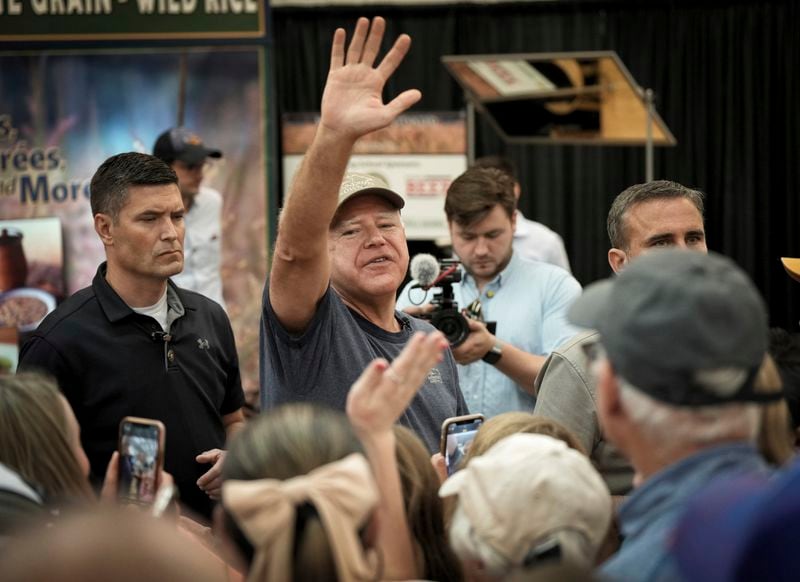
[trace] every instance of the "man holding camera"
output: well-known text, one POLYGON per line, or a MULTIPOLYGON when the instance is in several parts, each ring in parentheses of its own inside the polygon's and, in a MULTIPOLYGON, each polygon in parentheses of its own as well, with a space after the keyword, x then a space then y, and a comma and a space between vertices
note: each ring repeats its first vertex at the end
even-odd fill
MULTIPOLYGON (((516 201, 511 178, 497 169, 472 168, 456 179, 448 189, 445 206, 454 251, 465 268, 463 282, 453 284, 454 297, 459 306, 475 316, 467 319, 469 334, 463 342, 453 347, 463 393, 470 409, 488 417, 512 410, 532 410, 535 402, 532 395, 534 381, 549 352, 579 331, 566 322, 566 311, 581 292, 580 284, 564 269, 545 263, 524 260, 513 253, 512 242, 516 219, 516 201), (496 322, 496 334, 491 332, 485 322, 496 322)), ((429 299, 412 281, 401 294, 397 305, 410 313, 419 314, 432 311, 432 306, 420 306, 429 299)))
MULTIPOLYGON (((339 28, 334 35, 330 69, 322 101, 320 122, 316 134, 297 173, 280 218, 269 282, 264 291, 261 330, 261 357, 262 405, 266 408, 294 401, 311 401, 344 410, 349 388, 374 358, 394 359, 416 331, 433 331, 433 326, 395 311, 395 296, 408 268, 408 251, 400 212, 405 200, 372 175, 343 175, 357 138, 386 126, 421 97, 418 90, 407 90, 385 105, 382 99, 383 86, 406 55, 411 39, 402 34, 379 64, 373 67, 386 24, 382 18, 375 18, 370 29, 367 18, 360 18, 349 47, 345 52, 345 32, 339 28)), ((399 421, 419 433, 431 451, 438 450, 440 428, 444 419, 468 412, 459 388, 455 362, 449 352, 428 375, 425 384, 399 421)), ((407 380, 387 371, 390 380, 402 386, 407 380)))

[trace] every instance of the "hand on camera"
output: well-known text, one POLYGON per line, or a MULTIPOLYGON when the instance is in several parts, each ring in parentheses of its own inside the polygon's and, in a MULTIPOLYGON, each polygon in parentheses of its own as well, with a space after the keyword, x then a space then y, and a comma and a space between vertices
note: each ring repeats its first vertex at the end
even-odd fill
POLYGON ((452 348, 452 352, 455 359, 460 365, 466 365, 482 359, 485 354, 492 349, 496 342, 495 336, 489 332, 485 324, 474 319, 467 317, 465 319, 469 327, 470 332, 465 341, 456 347, 452 348))

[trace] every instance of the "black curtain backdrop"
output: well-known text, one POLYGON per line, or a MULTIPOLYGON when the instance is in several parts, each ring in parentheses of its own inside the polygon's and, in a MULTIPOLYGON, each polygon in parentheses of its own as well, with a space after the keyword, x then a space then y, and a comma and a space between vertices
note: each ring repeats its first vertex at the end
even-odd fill
MULTIPOLYGON (((706 222, 709 248, 732 258, 751 275, 769 303, 772 323, 797 332, 800 315, 800 284, 790 280, 781 267, 779 256, 800 256, 798 185, 800 178, 800 30, 800 1, 741 2, 675 1, 560 2, 482 6, 468 5, 430 8, 282 9, 273 11, 278 112, 317 111, 329 61, 330 38, 336 26, 351 30, 356 16, 380 14, 388 19, 388 39, 402 32, 412 35, 412 50, 387 87, 387 97, 414 86, 424 93, 417 111, 464 109, 462 92, 439 62, 442 55, 493 53, 616 50, 640 85, 655 90, 658 110, 680 143, 675 148, 656 148, 654 177, 674 180, 700 189, 707 194, 706 222)), ((549 226, 563 235, 575 275, 583 285, 609 275, 605 219, 612 199, 627 186, 644 181, 644 152, 641 148, 552 146, 507 146, 484 120, 478 121, 476 155, 502 153, 515 160, 524 192, 520 205, 525 214, 549 226)))

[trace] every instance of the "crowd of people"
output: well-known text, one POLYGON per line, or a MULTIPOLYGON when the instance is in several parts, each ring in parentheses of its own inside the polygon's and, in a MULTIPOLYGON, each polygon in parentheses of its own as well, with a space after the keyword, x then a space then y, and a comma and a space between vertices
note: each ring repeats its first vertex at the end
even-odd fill
MULTIPOLYGON (((22 348, 18 374, 0 377, 0 571, 4 580, 102 579, 195 580, 710 580, 791 579, 796 571, 793 546, 799 466, 793 462, 800 421, 800 344, 796 335, 769 328, 768 306, 740 267, 707 249, 702 192, 665 180, 631 186, 615 198, 607 217, 613 277, 581 289, 563 253, 532 257, 532 232, 564 249, 560 239, 531 226, 516 208, 520 185, 497 160, 484 160, 452 182, 444 205, 454 249, 465 274, 453 287, 458 304, 470 309, 467 338, 455 345, 429 322, 432 306, 413 297, 418 281, 401 288, 410 263, 401 213, 406 200, 375 176, 345 173, 356 140, 389 124, 421 98, 412 88, 383 103, 383 89, 411 46, 404 34, 378 59, 386 22, 361 18, 347 44, 344 29, 335 31, 319 126, 282 209, 261 318, 261 414, 246 421, 237 355, 220 293, 190 290, 176 278, 184 271, 187 218, 218 207, 199 186, 204 159, 221 155, 182 127, 167 131, 156 142, 156 156, 123 152, 101 164, 91 181, 91 210, 107 256, 90 286, 69 298, 47 317, 22 348), (153 456, 135 460, 156 474, 136 508, 118 509, 120 490, 134 498, 142 487, 121 481, 120 422, 155 419, 166 434, 146 446, 153 456), (441 429, 446 420, 473 412, 485 418, 452 472, 445 467, 441 429)), ((195 269, 205 265, 203 245, 218 244, 218 235, 195 231, 195 269)))

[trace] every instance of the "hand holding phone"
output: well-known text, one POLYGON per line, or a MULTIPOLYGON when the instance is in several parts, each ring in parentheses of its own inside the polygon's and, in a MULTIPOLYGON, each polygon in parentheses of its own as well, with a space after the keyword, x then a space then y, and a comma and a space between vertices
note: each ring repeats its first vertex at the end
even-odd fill
POLYGON ((441 436, 441 453, 445 460, 448 475, 451 475, 460 468, 460 465, 479 429, 485 418, 482 414, 472 414, 447 419, 443 422, 441 436))
POLYGON ((161 421, 134 417, 126 417, 120 422, 119 433, 119 475, 118 496, 122 502, 144 505, 153 503, 156 496, 156 490, 163 463, 165 428, 161 421))

